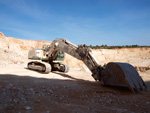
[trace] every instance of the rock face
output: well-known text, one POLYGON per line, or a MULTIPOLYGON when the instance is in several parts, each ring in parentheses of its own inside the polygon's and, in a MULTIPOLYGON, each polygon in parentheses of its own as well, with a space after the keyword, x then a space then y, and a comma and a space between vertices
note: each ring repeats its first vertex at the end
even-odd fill
POLYGON ((0 38, 3 38, 4 36, 4 35, 1 31, 0 33, 0 38))
POLYGON ((28 60, 28 51, 36 48, 41 48, 42 46, 42 45, 46 44, 50 44, 51 42, 46 41, 42 41, 26 40, 20 39, 4 36, 3 33, 0 33, 2 38, 0 38, 0 65, 6 65, 16 63, 14 64, 26 63, 28 60))
MULTIPOLYGON (((0 32, 0 65, 6 65, 15 63, 16 64, 27 63, 28 59, 28 51, 32 49, 39 48, 40 48, 45 44, 49 44, 52 42, 46 41, 42 41, 28 40, 18 39, 10 37, 5 36, 4 34, 0 32)), ((139 69, 139 67, 150 67, 150 48, 125 48, 121 49, 100 49, 92 50, 93 54, 100 64, 102 65, 109 62, 125 62, 130 63, 135 66, 139 69)), ((79 69, 80 70, 84 70, 88 71, 87 67, 85 66, 83 62, 67 54, 64 62, 68 64, 70 67, 79 69)))

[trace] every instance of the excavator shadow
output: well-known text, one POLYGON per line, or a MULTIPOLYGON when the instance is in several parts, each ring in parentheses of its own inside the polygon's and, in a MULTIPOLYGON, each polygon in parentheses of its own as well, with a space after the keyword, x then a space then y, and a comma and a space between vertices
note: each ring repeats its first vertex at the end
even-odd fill
MULTIPOLYGON (((70 75, 69 74, 56 71, 52 71, 51 73, 54 73, 66 78, 67 78, 78 81, 82 81, 91 82, 91 81, 86 80, 73 77, 70 75)), ((112 86, 106 85, 108 86, 103 86, 103 87, 110 89, 116 90, 122 92, 131 92, 128 87, 124 86, 112 86)), ((147 87, 147 91, 149 91, 150 89, 150 82, 149 81, 145 81, 145 83, 147 87)), ((39 71, 31 70, 27 68, 25 68, 25 69, 35 72, 42 74, 46 74, 44 73, 39 71)), ((133 93, 138 93, 136 91, 133 93)), ((99 84, 101 87, 100 81, 99 84)))
MULTIPOLYGON (((78 94, 83 91, 85 86, 81 84, 81 85, 76 82, 77 81, 71 80, 54 79, 44 78, 32 77, 32 75, 28 75, 10 74, 0 74, 0 112, 3 113, 7 113, 26 112, 31 112, 35 113, 48 111, 60 113, 68 113, 68 105, 70 104, 74 106, 74 100, 73 102, 74 96, 78 97, 74 99, 81 101, 77 98, 79 98, 78 94), (63 104, 67 101, 69 104, 63 104)), ((97 87, 95 86, 90 86, 93 87, 97 87)))
MULTIPOLYGON (((131 94, 132 93, 130 89, 126 86, 110 86, 112 85, 101 86, 100 82, 98 80, 98 82, 101 88, 102 87, 106 89, 109 89, 120 92, 127 94, 131 94)), ((79 81, 86 81, 84 79, 80 79, 76 78, 73 77, 68 74, 55 71, 51 72, 57 74, 58 74, 62 76, 62 77, 66 77, 67 78, 79 81)), ((150 82, 145 82, 146 86, 147 86, 147 90, 149 90, 150 88, 150 82)), ((89 85, 91 81, 87 81, 85 82, 89 82, 89 85)), ((134 93, 138 93, 136 90, 134 93)))
MULTIPOLYGON (((125 92, 123 93, 128 92, 130 93, 131 92, 128 87, 124 86, 112 86, 108 85, 106 86, 102 86, 106 88, 115 90, 121 92, 125 92)), ((51 73, 57 74, 63 77, 71 79, 77 81, 92 82, 87 80, 86 80, 73 77, 70 75, 69 74, 56 71, 52 71, 51 73)), ((149 91, 150 89, 150 82, 149 81, 145 81, 145 83, 147 87, 147 91, 149 91)), ((45 73, 39 71, 31 70, 27 68, 25 68, 25 69, 35 72, 39 73, 44 75, 45 73)), ((100 81, 99 84, 101 87, 100 81)), ((136 91, 135 93, 137 93, 136 91)))
POLYGON ((109 88, 115 91, 126 93, 132 93, 127 86, 113 86, 107 85, 109 86, 103 86, 109 88))
POLYGON ((84 79, 80 79, 70 76, 69 74, 63 73, 56 71, 52 71, 52 73, 54 73, 66 78, 68 78, 73 80, 82 81, 86 81, 84 79))

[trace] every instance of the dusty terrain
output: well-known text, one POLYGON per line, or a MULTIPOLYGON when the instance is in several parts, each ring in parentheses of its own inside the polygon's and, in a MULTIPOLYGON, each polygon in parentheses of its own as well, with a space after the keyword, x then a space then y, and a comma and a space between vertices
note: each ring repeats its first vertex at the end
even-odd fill
POLYGON ((107 112, 134 113, 148 113, 150 110, 150 48, 132 48, 128 49, 100 50, 92 50, 93 54, 97 58, 101 65, 105 63, 113 61, 126 62, 131 63, 138 71, 145 82, 147 86, 147 92, 142 92, 134 94, 126 88, 106 87, 102 87, 99 82, 95 82, 86 66, 84 65, 82 61, 77 60, 69 55, 66 55, 66 59, 64 62, 68 64, 71 68, 69 72, 64 74, 62 73, 55 72, 48 74, 43 74, 26 69, 27 57, 28 50, 35 48, 40 48, 44 44, 48 44, 51 42, 39 41, 35 41, 18 39, 10 37, 6 37, 4 34, 0 33, 0 96, 0 113, 63 113, 96 113, 107 112))

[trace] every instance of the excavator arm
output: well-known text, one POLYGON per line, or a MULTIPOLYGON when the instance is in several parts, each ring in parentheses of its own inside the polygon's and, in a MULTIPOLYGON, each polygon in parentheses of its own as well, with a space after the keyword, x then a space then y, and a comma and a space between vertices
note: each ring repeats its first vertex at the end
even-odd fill
POLYGON ((131 90, 134 92, 135 90, 137 91, 146 90, 146 86, 144 82, 136 70, 133 66, 127 63, 121 63, 111 62, 106 65, 106 69, 101 66, 100 65, 94 57, 90 49, 84 45, 77 46, 73 44, 65 39, 55 39, 51 44, 49 48, 47 56, 47 60, 50 62, 56 59, 56 55, 52 54, 56 51, 63 51, 76 58, 83 61, 84 63, 89 69, 92 73, 93 78, 100 81, 102 85, 121 86, 126 86, 131 90))
POLYGON ((49 48, 48 55, 47 59, 50 61, 54 61, 55 60, 57 55, 54 56, 53 52, 54 53, 56 51, 63 51, 76 58, 83 61, 84 63, 89 69, 93 74, 92 75, 96 81, 97 80, 99 79, 99 75, 100 75, 98 71, 96 70, 100 69, 99 70, 103 69, 101 67, 92 54, 91 50, 87 47, 84 45, 77 46, 73 44, 67 40, 65 39, 57 39, 52 42, 50 47, 49 48))

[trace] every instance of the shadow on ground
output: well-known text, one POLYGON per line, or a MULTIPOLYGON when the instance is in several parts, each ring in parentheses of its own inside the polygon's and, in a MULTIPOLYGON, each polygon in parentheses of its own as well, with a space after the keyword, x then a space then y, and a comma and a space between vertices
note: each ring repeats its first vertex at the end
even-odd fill
MULTIPOLYGON (((122 113, 125 109, 127 112, 134 111, 141 111, 141 112, 150 110, 147 104, 150 100, 148 100, 149 98, 149 91, 147 92, 143 92, 135 95, 126 88, 114 87, 102 87, 99 82, 93 82, 75 78, 67 74, 57 73, 58 74, 64 77, 69 78, 72 80, 53 79, 39 78, 27 76, 7 74, 1 74, 0 77, 0 110, 2 113, 9 112, 13 113, 20 112, 55 112, 68 113, 72 112, 73 113, 78 112, 83 113, 88 112, 92 113, 99 112, 117 112, 118 108, 122 113), (139 107, 138 106, 133 108, 134 104, 140 103, 143 107, 139 109, 139 107), (123 104, 125 103, 130 103, 127 105, 123 104)), ((145 82, 149 89, 150 85, 150 82, 145 82)))

